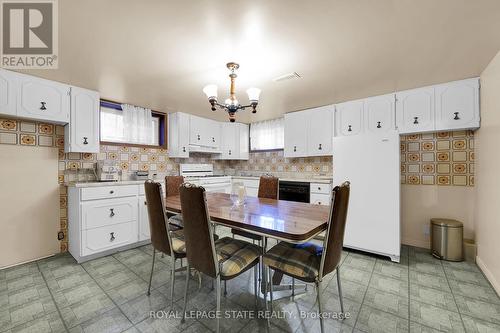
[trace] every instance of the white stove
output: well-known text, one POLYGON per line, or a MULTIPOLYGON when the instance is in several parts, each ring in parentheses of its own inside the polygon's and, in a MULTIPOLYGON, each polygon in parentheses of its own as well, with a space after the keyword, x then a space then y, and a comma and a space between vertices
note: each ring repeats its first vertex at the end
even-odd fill
POLYGON ((180 164, 180 175, 184 177, 186 181, 198 185, 203 186, 207 192, 212 192, 231 193, 231 176, 219 176, 213 174, 213 164, 180 164))

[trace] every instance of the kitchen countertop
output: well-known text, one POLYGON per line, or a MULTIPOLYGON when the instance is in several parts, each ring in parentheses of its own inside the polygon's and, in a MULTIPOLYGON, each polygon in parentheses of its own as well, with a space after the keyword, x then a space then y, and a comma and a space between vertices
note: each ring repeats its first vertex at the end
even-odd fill
POLYGON ((74 182, 66 183, 65 185, 69 187, 75 187, 79 188, 90 187, 97 187, 114 186, 133 185, 137 185, 144 184, 145 180, 127 180, 129 181, 125 181, 103 182, 74 182))
MULTIPOLYGON (((66 186, 79 188, 92 187, 119 186, 130 185, 139 185, 144 183, 146 181, 140 180, 126 180, 128 181, 106 182, 70 182, 65 184, 66 186)), ((323 183, 327 184, 332 183, 332 178, 325 177, 321 177, 316 178, 312 177, 313 178, 279 178, 280 180, 285 181, 307 182, 312 183, 323 183)), ((257 180, 261 177, 255 176, 229 176, 232 178, 241 179, 257 180)), ((164 179, 157 179, 156 181, 162 182, 164 179)))
MULTIPOLYGON (((286 177, 282 178, 279 178, 280 181, 293 181, 298 182, 319 183, 324 183, 329 184, 327 183, 332 183, 333 179, 331 178, 326 177, 322 177, 314 178, 315 177, 307 178, 295 178, 286 177)), ((261 177, 255 176, 230 176, 233 178, 242 179, 257 180, 261 177)))

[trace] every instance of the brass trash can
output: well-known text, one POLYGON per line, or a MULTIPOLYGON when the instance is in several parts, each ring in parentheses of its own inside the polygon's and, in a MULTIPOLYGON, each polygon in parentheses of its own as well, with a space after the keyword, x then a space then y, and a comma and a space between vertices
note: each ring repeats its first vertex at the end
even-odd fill
POLYGON ((463 261, 463 253, 462 249, 463 245, 463 224, 458 221, 450 219, 432 218, 431 221, 431 252, 434 257, 445 260, 452 261, 463 261))

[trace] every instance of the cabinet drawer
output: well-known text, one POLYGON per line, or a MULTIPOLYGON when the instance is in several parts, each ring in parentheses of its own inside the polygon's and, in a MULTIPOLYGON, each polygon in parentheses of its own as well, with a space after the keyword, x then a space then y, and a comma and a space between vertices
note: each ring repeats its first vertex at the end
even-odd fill
POLYGON ((310 183, 310 192, 312 193, 325 194, 329 195, 331 190, 331 185, 326 183, 310 183))
POLYGON ((249 179, 237 179, 237 178, 232 180, 232 183, 242 183, 247 189, 250 188, 258 188, 259 186, 259 180, 257 179, 253 180, 249 179))
POLYGON ((138 237, 137 226, 137 221, 113 225, 83 231, 82 236, 82 255, 85 256, 115 248, 136 242, 138 237))
POLYGON ((81 190, 81 200, 83 201, 88 200, 105 199, 123 197, 132 196, 136 196, 138 193, 138 185, 124 185, 122 186, 120 185, 118 186, 95 187, 83 188, 81 190))
POLYGON ((127 198, 103 200, 86 202, 81 204, 82 214, 82 228, 83 230, 127 222, 137 220, 137 199, 135 198, 127 198))
POLYGON ((325 194, 311 193, 310 196, 310 202, 311 204, 322 205, 329 205, 330 203, 330 195, 325 194))

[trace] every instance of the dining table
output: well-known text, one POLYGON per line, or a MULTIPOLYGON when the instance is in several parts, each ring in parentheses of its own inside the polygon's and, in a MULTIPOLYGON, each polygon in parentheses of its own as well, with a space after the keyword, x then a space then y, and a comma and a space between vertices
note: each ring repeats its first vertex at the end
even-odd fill
MULTIPOLYGON (((267 247, 268 238, 295 244, 301 244, 309 241, 326 230, 329 216, 329 206, 325 206, 306 203, 247 196, 242 204, 234 204, 237 200, 230 194, 224 193, 206 192, 206 197, 208 212, 211 222, 215 224, 246 231, 263 237, 263 253, 267 247)), ((182 213, 180 195, 166 196, 165 205, 167 212, 174 213, 182 213)), ((303 287, 304 291, 308 289, 306 285, 298 285, 280 285, 274 290, 292 290, 292 296, 299 294, 294 289, 303 287)), ((281 278, 273 278, 274 284, 280 284, 281 278)), ((265 274, 260 278, 265 282, 265 274)))

